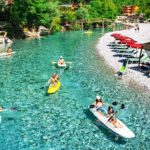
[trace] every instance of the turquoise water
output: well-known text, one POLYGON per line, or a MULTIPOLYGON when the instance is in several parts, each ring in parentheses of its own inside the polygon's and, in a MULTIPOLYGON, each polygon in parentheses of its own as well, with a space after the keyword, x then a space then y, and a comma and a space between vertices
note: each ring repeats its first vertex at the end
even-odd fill
POLYGON ((132 84, 125 85, 123 81, 118 80, 114 77, 114 73, 112 69, 108 67, 103 58, 99 56, 95 48, 96 43, 101 35, 101 31, 95 31, 93 35, 89 36, 85 35, 81 32, 72 32, 60 33, 39 39, 29 40, 16 40, 13 46, 13 50, 17 52, 11 58, 0 58, 0 105, 6 107, 6 108, 17 107, 17 111, 13 110, 9 110, 1 113, 2 119, 0 126, 1 135, 0 136, 0 150, 96 150, 100 149, 109 150, 118 150, 123 149, 132 150, 146 150, 150 149, 150 96, 132 83, 132 84), (114 101, 125 104, 126 109, 119 112, 118 117, 135 133, 136 137, 128 140, 124 139, 115 140, 115 135, 97 124, 96 118, 91 114, 87 108, 93 101, 97 94, 101 95, 105 102, 110 103, 114 101), (57 68, 51 64, 51 61, 57 61, 60 55, 64 56, 67 61, 72 61, 71 68, 62 73, 61 80, 62 86, 58 93, 47 96, 46 93, 46 89, 41 89, 45 84, 53 72, 59 73, 63 70, 57 68))

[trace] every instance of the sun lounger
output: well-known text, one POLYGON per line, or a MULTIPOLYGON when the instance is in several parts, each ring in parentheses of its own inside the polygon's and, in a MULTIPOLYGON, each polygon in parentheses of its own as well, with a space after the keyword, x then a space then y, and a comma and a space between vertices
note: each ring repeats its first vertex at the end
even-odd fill
POLYGON ((124 57, 136 57, 137 51, 138 50, 133 50, 133 51, 125 53, 120 53, 117 55, 124 57))
POLYGON ((133 51, 133 49, 127 48, 125 49, 115 49, 114 51, 118 53, 122 53, 127 52, 128 53, 129 51, 129 53, 133 51))
MULTIPOLYGON (((148 55, 146 54, 148 53, 144 53, 140 60, 140 62, 144 62, 142 63, 150 61, 150 59, 148 55)), ((130 58, 129 57, 128 62, 134 63, 139 62, 139 57, 134 57, 136 58, 130 58)))

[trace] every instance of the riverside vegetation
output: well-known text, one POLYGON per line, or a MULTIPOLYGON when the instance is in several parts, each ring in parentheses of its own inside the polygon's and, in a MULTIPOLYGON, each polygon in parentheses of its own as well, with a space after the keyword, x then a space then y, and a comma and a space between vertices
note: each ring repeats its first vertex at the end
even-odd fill
POLYGON ((107 18, 111 19, 115 19, 115 17, 121 13, 121 10, 123 6, 128 5, 136 5, 140 7, 140 9, 139 13, 144 13, 146 18, 150 18, 150 1, 148 0, 143 0, 142 2, 139 0, 135 0, 134 3, 130 0, 123 0, 125 1, 117 0, 79 0, 75 1, 69 0, 37 0, 39 1, 33 0, 24 0, 22 1, 18 0, 14 0, 13 5, 9 6, 0 6, 3 13, 7 16, 7 20, 13 27, 12 31, 10 32, 19 33, 19 35, 21 35, 21 31, 25 28, 32 29, 38 29, 39 26, 42 25, 50 29, 51 32, 54 32, 61 31, 64 24, 68 23, 73 22, 71 26, 71 30, 78 30, 80 27, 78 23, 76 23, 77 20, 81 20, 84 19, 89 20, 87 23, 87 28, 91 27, 90 26, 90 20, 93 19, 99 18, 100 19, 107 18), (66 5, 65 6, 65 8, 62 8, 63 4, 73 4, 77 4, 77 7, 70 7, 66 5))

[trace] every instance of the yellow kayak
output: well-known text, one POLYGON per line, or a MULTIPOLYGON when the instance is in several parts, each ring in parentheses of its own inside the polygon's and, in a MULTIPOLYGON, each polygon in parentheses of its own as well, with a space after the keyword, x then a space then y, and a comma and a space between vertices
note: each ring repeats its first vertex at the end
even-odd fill
POLYGON ((61 85, 61 82, 59 80, 57 84, 53 86, 49 86, 47 93, 48 91, 48 94, 52 94, 56 92, 60 89, 61 85))
POLYGON ((84 31, 84 34, 90 34, 94 33, 90 30, 86 31, 84 31))

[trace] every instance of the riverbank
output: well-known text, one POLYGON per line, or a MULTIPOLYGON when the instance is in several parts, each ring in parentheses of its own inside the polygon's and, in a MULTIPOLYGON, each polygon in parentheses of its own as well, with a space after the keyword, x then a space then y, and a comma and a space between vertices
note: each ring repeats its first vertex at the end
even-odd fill
MULTIPOLYGON (((110 36, 113 33, 120 33, 120 34, 128 36, 132 38, 138 42, 139 43, 145 43, 150 41, 150 24, 139 24, 139 32, 135 32, 134 28, 128 29, 130 30, 126 30, 111 32, 106 34, 102 37, 100 39, 96 47, 100 55, 102 55, 107 63, 108 63, 108 65, 112 67, 115 71, 116 72, 118 71, 121 65, 121 63, 122 62, 118 61, 124 58, 118 57, 114 57, 113 55, 117 54, 111 50, 107 45, 111 42, 114 41, 114 38, 110 36)), ((132 66, 132 68, 137 66, 137 64, 129 64, 126 72, 123 79, 125 81, 123 82, 129 83, 131 82, 135 84, 135 83, 139 86, 144 88, 145 91, 150 91, 150 79, 141 72, 140 71, 131 69, 132 66)))

